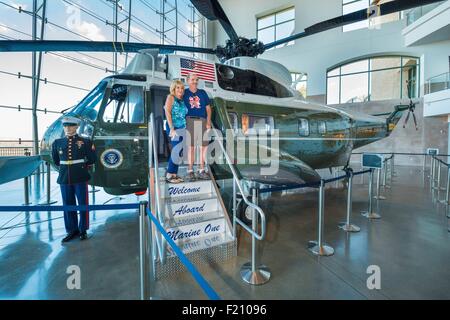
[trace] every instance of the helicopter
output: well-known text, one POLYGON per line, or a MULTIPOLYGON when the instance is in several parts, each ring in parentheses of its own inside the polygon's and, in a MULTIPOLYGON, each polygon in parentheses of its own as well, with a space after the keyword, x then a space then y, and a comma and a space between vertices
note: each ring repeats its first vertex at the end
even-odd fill
MULTIPOLYGON (((77 117, 81 122, 78 133, 92 139, 97 151, 98 161, 92 173, 90 184, 101 187, 110 195, 122 195, 143 192, 148 186, 148 122, 151 114, 155 118, 156 148, 161 160, 167 159, 170 151, 164 133, 164 104, 171 82, 175 79, 185 80, 188 73, 196 73, 200 80, 200 87, 206 91, 210 98, 213 110, 213 126, 225 136, 227 130, 238 132, 247 138, 252 136, 256 130, 264 130, 268 137, 277 131, 279 143, 278 150, 269 150, 277 154, 279 168, 275 175, 261 175, 261 163, 248 161, 235 165, 243 180, 273 185, 284 185, 316 182, 322 179, 316 170, 348 165, 353 150, 387 137, 391 134, 405 112, 414 110, 414 104, 395 106, 391 114, 374 116, 305 101, 291 86, 291 74, 282 64, 258 58, 264 51, 282 44, 334 28, 367 19, 420 6, 438 1, 430 0, 393 1, 315 24, 302 32, 266 45, 256 40, 239 37, 217 0, 202 1, 192 0, 193 4, 201 14, 210 20, 218 20, 230 38, 224 47, 219 46, 215 49, 158 44, 44 40, 30 41, 0 40, 0 52, 57 51, 78 51, 111 52, 118 51, 136 53, 135 57, 121 73, 104 79, 79 103, 62 115, 77 117), (205 60, 174 54, 180 51, 216 55, 220 60, 205 60)), ((49 127, 41 141, 41 159, 52 164, 51 144, 65 134, 60 118, 49 127)), ((229 173, 224 165, 214 164, 210 167, 217 178, 226 177, 229 173)))

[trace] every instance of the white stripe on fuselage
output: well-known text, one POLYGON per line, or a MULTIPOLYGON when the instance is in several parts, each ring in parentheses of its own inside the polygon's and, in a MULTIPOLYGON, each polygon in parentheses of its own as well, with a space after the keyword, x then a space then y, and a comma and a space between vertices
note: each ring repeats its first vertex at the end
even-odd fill
MULTIPOLYGON (((292 137, 288 137, 284 138, 280 137, 277 139, 280 141, 357 141, 374 140, 378 140, 382 139, 382 137, 362 138, 322 138, 316 137, 318 138, 304 137, 297 137, 299 138, 292 137)), ((250 137, 246 138, 238 138, 238 140, 262 140, 261 138, 253 137, 250 137)), ((272 138, 269 136, 267 136, 267 139, 269 140, 272 138)))
POLYGON ((148 137, 146 136, 96 136, 95 135, 94 140, 148 140, 148 137))
MULTIPOLYGON (((308 137, 279 137, 278 140, 281 141, 355 141, 374 140, 378 140, 382 139, 381 137, 363 138, 324 138, 316 137, 318 138, 308 137)), ((148 140, 148 137, 144 137, 122 136, 95 136, 93 140, 148 140)), ((238 138, 238 140, 262 140, 261 138, 255 137, 247 137, 243 138, 238 138)), ((267 136, 267 139, 272 139, 271 136, 267 136)))

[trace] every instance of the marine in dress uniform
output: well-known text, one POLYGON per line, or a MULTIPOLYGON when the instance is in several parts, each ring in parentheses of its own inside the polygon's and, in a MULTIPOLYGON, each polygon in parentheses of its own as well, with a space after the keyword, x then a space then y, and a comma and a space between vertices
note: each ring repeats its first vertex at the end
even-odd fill
MULTIPOLYGON (((55 165, 59 167, 59 176, 57 181, 60 186, 64 206, 76 205, 78 200, 78 205, 88 205, 89 198, 88 187, 88 182, 90 178, 89 167, 95 163, 96 157, 95 148, 91 140, 80 136, 75 133, 81 121, 74 117, 64 117, 62 122, 66 136, 55 141, 52 146, 52 157, 55 165)), ((75 211, 64 211, 64 219, 67 235, 61 242, 67 242, 79 236, 81 240, 86 240, 89 227, 89 211, 79 211, 79 223, 78 220, 78 213, 75 211)))

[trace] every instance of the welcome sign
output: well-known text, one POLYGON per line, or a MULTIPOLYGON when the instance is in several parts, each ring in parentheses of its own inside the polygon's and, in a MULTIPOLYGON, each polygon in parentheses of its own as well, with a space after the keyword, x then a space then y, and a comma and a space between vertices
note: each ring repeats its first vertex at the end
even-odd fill
POLYGON ((186 184, 171 185, 169 184, 165 185, 165 196, 166 198, 189 197, 207 194, 211 193, 211 185, 209 181, 202 181, 198 182, 186 184))

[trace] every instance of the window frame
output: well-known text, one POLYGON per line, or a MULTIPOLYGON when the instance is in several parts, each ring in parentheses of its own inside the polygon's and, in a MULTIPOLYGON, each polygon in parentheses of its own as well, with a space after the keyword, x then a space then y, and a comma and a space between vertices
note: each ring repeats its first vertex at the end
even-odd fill
POLYGON ((244 127, 243 124, 244 116, 248 117, 249 124, 250 124, 250 117, 259 118, 264 118, 269 119, 270 125, 269 123, 270 128, 271 129, 265 133, 268 135, 273 135, 275 130, 275 121, 274 116, 265 114, 262 114, 247 112, 241 114, 241 129, 243 134, 247 136, 252 136, 257 135, 260 133, 258 132, 252 132, 250 131, 254 128, 250 128, 248 125, 247 132, 242 131, 244 127))
POLYGON ((305 94, 304 98, 307 98, 308 84, 308 75, 307 73, 297 72, 290 72, 292 78, 296 77, 300 78, 304 77, 307 79, 303 80, 298 80, 298 81, 293 79, 291 86, 295 91, 301 93, 297 88, 297 85, 305 83, 305 94))
MULTIPOLYGON (((271 28, 273 28, 274 36, 274 41, 280 40, 281 39, 277 39, 277 26, 291 22, 294 22, 294 31, 295 33, 296 23, 295 14, 296 12, 295 5, 287 8, 282 9, 275 11, 271 13, 256 17, 256 38, 258 41, 262 41, 259 39, 259 31, 265 30, 271 28), (294 14, 294 18, 278 23, 277 20, 277 15, 281 13, 289 10, 293 10, 294 14), (259 28, 258 23, 260 19, 263 19, 274 15, 274 24, 261 28, 259 28)), ((295 45, 295 40, 289 42, 275 47, 268 50, 271 50, 275 48, 287 47, 285 46, 295 45)))
POLYGON ((413 91, 416 96, 412 98, 420 98, 420 71, 421 61, 420 57, 417 57, 405 55, 387 55, 377 55, 346 61, 338 65, 333 66, 327 69, 326 76, 326 101, 328 105, 329 89, 329 79, 335 78, 339 79, 339 104, 350 103, 342 101, 342 77, 353 75, 366 74, 368 75, 368 81, 367 94, 368 98, 367 101, 380 101, 378 100, 372 100, 372 84, 371 75, 375 72, 393 70, 400 70, 400 96, 392 99, 403 99, 404 94, 403 85, 404 76, 403 74, 405 70, 415 66, 416 70, 416 83, 413 91), (376 68, 372 68, 372 61, 376 59, 382 59, 385 58, 398 58, 400 62, 399 67, 376 68), (360 61, 366 61, 368 66, 367 71, 363 71, 342 73, 342 67, 344 67, 360 61), (409 59, 414 59, 417 63, 413 65, 404 65, 404 61, 409 59), (332 71, 336 75, 329 76, 332 71))
POLYGON ((328 131, 327 128, 327 122, 324 120, 318 120, 317 123, 317 130, 318 134, 322 135, 326 135, 328 131), (323 125, 322 130, 321 129, 321 125, 323 125))
MULTIPOLYGON (((346 0, 342 0, 341 3, 342 15, 348 14, 357 11, 355 11, 344 13, 344 7, 360 1, 366 1, 368 6, 366 8, 368 9, 371 5, 372 7, 371 0, 353 0, 346 3, 343 2, 346 0)), ((367 26, 351 29, 346 30, 346 26, 347 28, 360 22, 357 22, 353 23, 343 26, 342 27, 341 31, 344 33, 360 30, 364 29, 368 29, 370 27, 369 20, 364 20, 367 21, 367 26)), ((401 10, 399 13, 398 11, 398 20, 395 21, 401 20, 404 18, 401 10)), ((385 22, 383 23, 387 23, 389 22, 385 22)))
POLYGON ((237 113, 233 111, 229 112, 227 112, 228 116, 228 117, 230 120, 231 127, 233 130, 235 134, 239 131, 239 117, 237 113), (234 116, 234 121, 231 120, 233 120, 232 116, 233 118, 234 116))
POLYGON ((310 122, 308 118, 300 117, 302 118, 298 118, 298 135, 301 137, 309 137, 311 134, 311 127, 310 122), (306 121, 307 127, 307 134, 302 134, 301 131, 301 125, 302 121, 306 121))
POLYGON ((139 84, 139 85, 128 83, 115 82, 112 87, 108 87, 104 97, 104 103, 101 107, 102 109, 98 115, 97 120, 106 125, 141 126, 146 123, 146 93, 147 91, 145 85, 139 84), (121 107, 116 109, 114 113, 114 121, 105 121, 105 114, 107 109, 113 101, 110 100, 112 93, 113 89, 115 85, 127 86, 127 98, 131 87, 140 88, 142 91, 143 115, 143 122, 123 122, 117 121, 120 111, 124 111, 125 106, 126 102, 126 98, 120 106, 121 107))

